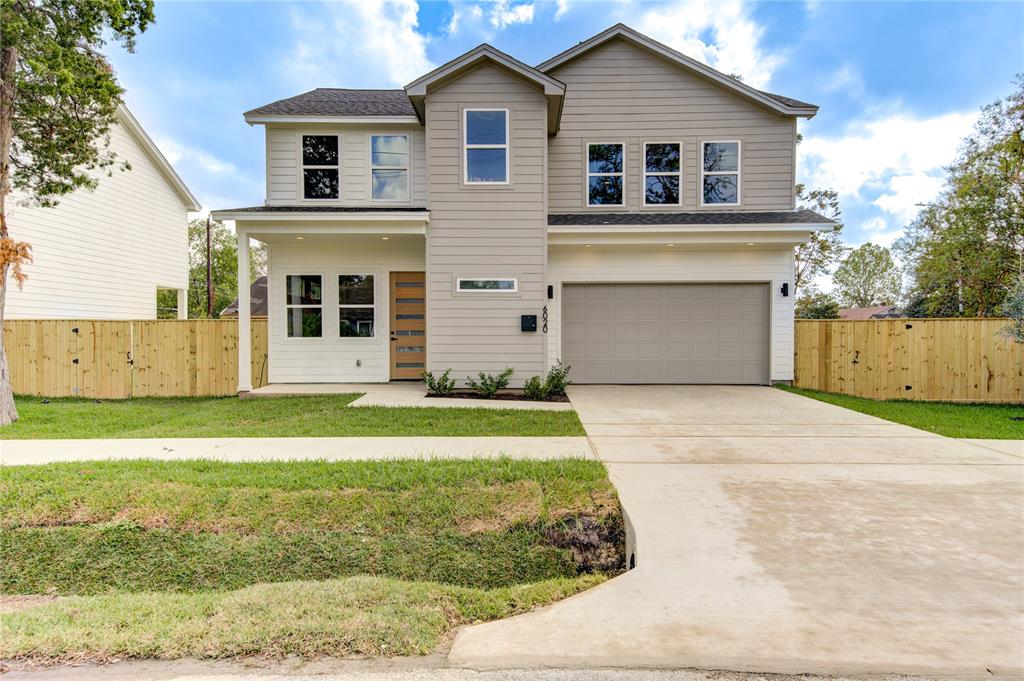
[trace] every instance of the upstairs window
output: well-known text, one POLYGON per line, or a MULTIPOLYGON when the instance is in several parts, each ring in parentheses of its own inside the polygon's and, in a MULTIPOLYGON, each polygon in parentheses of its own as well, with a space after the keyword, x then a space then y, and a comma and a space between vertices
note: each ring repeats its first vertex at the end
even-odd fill
POLYGON ((339 199, 340 195, 339 182, 340 167, 339 160, 339 139, 337 135, 302 135, 302 144, 303 199, 315 200, 339 199))
POLYGON ((623 144, 619 143, 607 144, 588 144, 587 186, 588 206, 623 205, 623 177, 624 173, 623 160, 623 144))
POLYGON ((702 205, 740 205, 740 141, 713 141, 703 143, 702 162, 702 205))
POLYGON ((339 293, 339 336, 344 337, 374 337, 375 308, 374 303, 374 275, 339 275, 338 279, 339 293))
POLYGON ((318 338, 322 336, 322 290, 321 277, 317 275, 286 275, 286 300, 287 336, 297 338, 318 338))
POLYGON ((464 152, 465 182, 471 184, 507 184, 509 175, 509 144, 508 109, 466 109, 464 113, 464 152))
POLYGON ((371 135, 371 195, 373 200, 390 201, 409 201, 409 137, 405 135, 371 135))
POLYGON ((650 206, 667 205, 677 205, 681 203, 681 143, 644 143, 644 205, 650 206))

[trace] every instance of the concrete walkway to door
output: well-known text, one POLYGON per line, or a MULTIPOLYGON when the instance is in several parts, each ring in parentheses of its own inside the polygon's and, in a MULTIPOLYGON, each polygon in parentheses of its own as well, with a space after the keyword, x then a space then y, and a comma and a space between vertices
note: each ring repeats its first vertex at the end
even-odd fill
POLYGON ((694 386, 574 386, 570 395, 599 457, 605 461, 635 531, 637 568, 603 585, 538 612, 462 630, 449 653, 453 664, 482 668, 535 666, 700 668, 789 673, 864 674, 901 673, 962 678, 1021 678, 1024 653, 1024 456, 927 433, 771 388, 694 386))

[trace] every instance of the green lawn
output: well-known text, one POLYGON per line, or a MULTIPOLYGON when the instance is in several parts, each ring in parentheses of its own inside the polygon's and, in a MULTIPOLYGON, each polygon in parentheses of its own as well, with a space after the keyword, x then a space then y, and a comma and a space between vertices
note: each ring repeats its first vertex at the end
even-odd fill
POLYGON ((215 398, 144 398, 95 402, 91 400, 67 398, 44 400, 40 398, 18 397, 16 403, 21 418, 14 425, 0 427, 0 439, 55 438, 246 437, 387 436, 580 436, 585 434, 575 412, 508 409, 409 407, 402 408, 372 407, 348 408, 347 404, 357 398, 358 394, 241 399, 235 397, 215 398))
POLYGON ((783 386, 784 390, 856 411, 949 437, 987 439, 1024 439, 1024 405, 935 402, 896 400, 884 401, 783 386))
POLYGON ((623 570, 623 521, 615 492, 601 463, 589 460, 518 461, 501 460, 224 463, 205 461, 80 462, 5 468, 0 487, 0 589, 5 594, 48 594, 62 596, 57 602, 0 617, 0 658, 45 662, 141 657, 220 657, 251 654, 316 656, 419 654, 435 649, 452 629, 464 623, 506 616, 575 593, 623 570))

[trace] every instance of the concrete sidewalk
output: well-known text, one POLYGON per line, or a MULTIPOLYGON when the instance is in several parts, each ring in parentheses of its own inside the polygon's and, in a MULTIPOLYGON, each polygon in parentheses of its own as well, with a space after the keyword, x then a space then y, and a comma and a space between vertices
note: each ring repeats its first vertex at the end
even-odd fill
POLYGON ((755 672, 853 675, 904 674, 958 678, 1023 678, 1024 669, 1024 462, 1015 442, 975 443, 944 438, 771 388, 698 386, 571 386, 570 395, 599 458, 606 463, 634 531, 636 568, 591 590, 532 613, 463 629, 456 637, 449 658, 452 664, 483 669, 519 667, 622 667, 722 669, 755 672))
POLYGON ((12 440, 0 441, 0 465, 40 464, 63 461, 118 459, 153 459, 164 460, 209 459, 221 461, 322 460, 338 461, 364 459, 434 458, 454 459, 508 457, 526 459, 547 459, 573 457, 593 458, 594 455, 586 437, 323 437, 319 438, 163 438, 141 439, 12 440))

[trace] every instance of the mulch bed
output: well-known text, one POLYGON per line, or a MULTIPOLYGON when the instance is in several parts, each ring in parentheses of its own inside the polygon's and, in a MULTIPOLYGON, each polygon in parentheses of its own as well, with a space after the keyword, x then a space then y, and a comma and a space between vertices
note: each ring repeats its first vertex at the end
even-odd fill
POLYGON ((431 398, 443 397, 448 398, 471 399, 484 399, 512 401, 560 402, 565 403, 569 402, 569 398, 564 394, 550 397, 544 400, 530 400, 521 393, 509 392, 498 393, 493 398, 484 398, 473 392, 456 392, 449 395, 441 396, 427 393, 426 397, 431 398))

